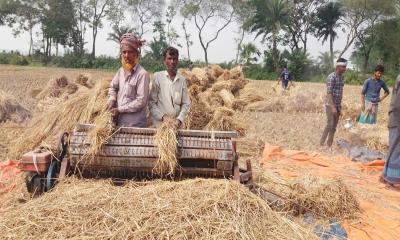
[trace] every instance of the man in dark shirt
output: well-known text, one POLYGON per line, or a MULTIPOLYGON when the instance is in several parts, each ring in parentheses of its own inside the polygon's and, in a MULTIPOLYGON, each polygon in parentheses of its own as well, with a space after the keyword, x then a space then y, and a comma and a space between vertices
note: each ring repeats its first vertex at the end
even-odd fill
POLYGON ((320 141, 320 145, 322 146, 326 144, 329 148, 331 148, 333 141, 334 136, 339 119, 339 117, 341 110, 341 104, 343 92, 344 82, 344 74, 346 70, 347 64, 347 60, 343 58, 339 58, 336 63, 336 70, 327 77, 327 81, 326 83, 327 87, 326 106, 327 124, 325 128, 320 141))
POLYGON ((284 67, 280 75, 279 81, 280 80, 282 84, 282 88, 286 90, 287 88, 288 90, 289 81, 291 81, 291 77, 290 73, 286 67, 284 67))
POLYGON ((386 84, 382 79, 382 75, 384 71, 384 67, 382 65, 378 65, 375 69, 373 76, 366 80, 364 83, 361 96, 361 108, 362 112, 361 112, 359 121, 360 123, 375 124, 378 110, 378 104, 382 101, 388 96, 390 92, 386 84), (383 89, 385 93, 381 98, 380 95, 381 89, 383 89))

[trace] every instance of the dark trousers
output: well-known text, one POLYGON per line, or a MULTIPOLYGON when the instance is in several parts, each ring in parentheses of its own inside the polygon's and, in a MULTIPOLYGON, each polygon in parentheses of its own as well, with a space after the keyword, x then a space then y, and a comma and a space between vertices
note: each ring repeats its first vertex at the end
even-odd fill
POLYGON ((327 124, 322 135, 320 142, 321 145, 324 145, 326 143, 328 147, 332 146, 334 135, 336 131, 337 126, 339 119, 340 112, 334 113, 332 111, 330 107, 328 106, 326 106, 327 122, 327 124))

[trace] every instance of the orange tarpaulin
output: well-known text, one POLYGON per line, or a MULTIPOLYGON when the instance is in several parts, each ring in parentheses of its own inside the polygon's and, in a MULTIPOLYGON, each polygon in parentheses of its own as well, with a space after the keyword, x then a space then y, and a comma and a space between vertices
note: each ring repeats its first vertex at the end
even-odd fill
POLYGON ((18 167, 17 163, 10 160, 6 160, 8 161, 0 162, 0 194, 11 191, 11 190, 15 188, 16 184, 15 180, 18 178, 15 176, 20 175, 21 171, 18 167))
POLYGON ((360 218, 355 221, 346 221, 343 223, 350 239, 376 239, 395 240, 400 239, 400 192, 387 189, 384 184, 380 183, 378 180, 385 163, 385 160, 376 160, 366 164, 351 161, 351 159, 343 156, 327 157, 317 153, 301 151, 284 150, 282 147, 266 144, 264 149, 263 156, 260 161, 260 164, 264 169, 273 170, 288 178, 298 177, 307 174, 323 178, 329 178, 338 177, 344 180, 355 192, 359 199, 362 212, 360 218))

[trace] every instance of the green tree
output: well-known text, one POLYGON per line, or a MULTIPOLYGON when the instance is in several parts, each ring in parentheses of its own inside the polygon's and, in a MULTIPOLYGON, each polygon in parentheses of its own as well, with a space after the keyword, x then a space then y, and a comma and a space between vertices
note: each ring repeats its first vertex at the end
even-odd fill
POLYGON ((113 41, 114 42, 118 44, 120 43, 120 40, 123 34, 131 32, 134 32, 135 29, 131 28, 128 26, 124 26, 118 27, 117 25, 113 25, 112 30, 114 31, 110 33, 109 32, 107 40, 113 41))
POLYGON ((338 51, 335 51, 333 57, 330 52, 320 52, 320 53, 317 59, 319 67, 322 71, 324 74, 328 74, 329 72, 333 71, 332 60, 333 58, 334 60, 335 55, 338 54, 338 51))
POLYGON ((13 17, 16 13, 19 6, 19 2, 18 1, 10 0, 0 0, 0 25, 5 25, 3 24, 10 23, 10 24, 14 23, 14 21, 13 17))
POLYGON ((89 0, 88 4, 90 12, 89 11, 90 26, 92 30, 92 52, 91 54, 94 59, 96 52, 96 42, 98 31, 99 29, 103 27, 103 23, 102 19, 108 14, 109 14, 108 10, 113 1, 110 0, 89 0))
POLYGON ((292 52, 296 50, 302 49, 305 54, 307 50, 308 36, 314 31, 313 23, 318 11, 317 11, 320 6, 326 2, 325 0, 303 0, 301 1, 293 0, 288 1, 289 7, 289 23, 287 27, 284 39, 285 45, 289 46, 292 52))
POLYGON ((244 62, 245 65, 251 65, 252 63, 257 61, 259 56, 261 55, 260 51, 257 48, 253 43, 249 43, 247 44, 243 44, 241 47, 242 51, 241 49, 240 58, 242 62, 244 62))
POLYGON ((337 34, 336 29, 341 26, 339 20, 343 15, 340 4, 336 2, 328 2, 328 3, 320 7, 316 16, 316 18, 313 24, 316 29, 315 35, 318 39, 322 39, 323 43, 329 40, 330 51, 331 61, 331 66, 333 66, 334 59, 333 58, 334 54, 333 45, 335 38, 337 38, 337 34))
POLYGON ((229 25, 233 22, 234 16, 237 10, 238 11, 236 2, 238 1, 236 0, 204 1, 205 0, 184 0, 180 1, 178 0, 175 4, 180 7, 180 11, 182 16, 186 19, 195 21, 194 22, 197 30, 198 38, 204 53, 204 59, 207 66, 209 62, 208 55, 208 51, 211 44, 216 41, 222 31, 229 25), (213 31, 208 28, 212 25, 216 31, 213 31))
POLYGON ((190 46, 194 45, 193 44, 193 41, 191 41, 191 34, 188 33, 186 26, 186 20, 184 19, 182 23, 182 28, 184 32, 184 36, 186 44, 187 52, 187 56, 189 61, 191 61, 190 52, 190 46))
POLYGON ((85 38, 85 36, 92 12, 89 5, 88 4, 88 0, 73 0, 74 13, 75 13, 73 29, 71 40, 71 46, 72 44, 74 54, 78 56, 82 56, 85 52, 84 47, 86 43, 85 38))
POLYGON ((151 48, 150 56, 153 60, 154 61, 159 61, 164 58, 163 57, 163 53, 164 49, 168 47, 167 39, 165 29, 164 31, 165 25, 165 24, 160 21, 156 21, 153 25, 153 32, 154 36, 152 41, 149 44, 150 50, 151 48))
POLYGON ((148 27, 152 25, 155 21, 159 21, 163 15, 163 11, 165 7, 165 0, 128 0, 128 8, 132 15, 133 20, 139 24, 134 26, 138 30, 138 34, 141 38, 148 31, 148 27))
POLYGON ((251 20, 251 31, 256 33, 256 37, 262 35, 262 40, 264 41, 270 37, 272 42, 272 49, 271 53, 274 65, 275 71, 279 71, 279 52, 278 48, 279 34, 281 30, 285 30, 289 23, 289 15, 288 6, 285 0, 252 0, 252 4, 254 5, 256 11, 255 14, 251 20))

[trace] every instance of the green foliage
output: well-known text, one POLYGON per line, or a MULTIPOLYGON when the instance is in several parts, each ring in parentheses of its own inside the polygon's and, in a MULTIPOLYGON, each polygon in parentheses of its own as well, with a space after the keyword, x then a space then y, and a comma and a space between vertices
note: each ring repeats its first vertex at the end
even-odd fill
POLYGON ((298 81, 302 81, 306 80, 305 77, 306 72, 307 68, 311 65, 311 62, 308 56, 308 54, 301 50, 294 50, 288 57, 288 68, 294 80, 298 81))
POLYGON ((26 66, 24 65, 29 65, 29 61, 28 58, 22 55, 18 52, 12 52, 8 53, 4 51, 1 53, 0 54, 0 64, 6 64, 19 65, 26 66))
POLYGON ((258 65, 254 65, 246 66, 243 70, 244 75, 247 79, 248 78, 256 80, 274 80, 278 78, 278 74, 275 72, 271 72, 267 69, 257 64, 258 65))

